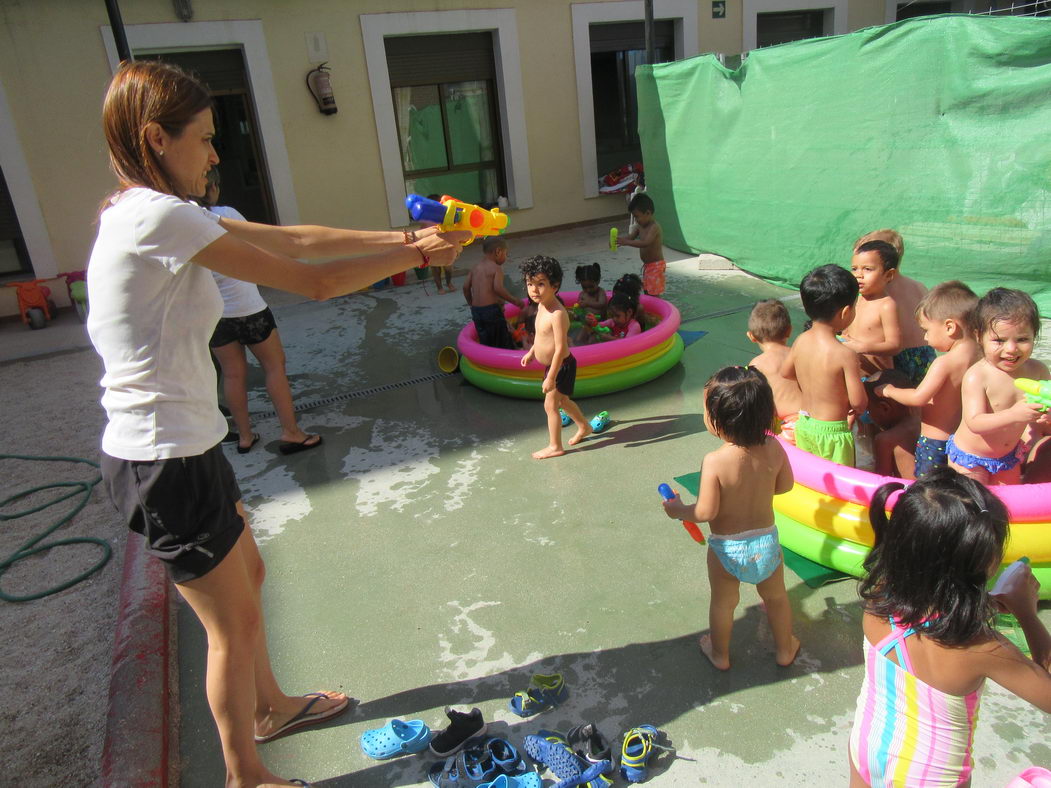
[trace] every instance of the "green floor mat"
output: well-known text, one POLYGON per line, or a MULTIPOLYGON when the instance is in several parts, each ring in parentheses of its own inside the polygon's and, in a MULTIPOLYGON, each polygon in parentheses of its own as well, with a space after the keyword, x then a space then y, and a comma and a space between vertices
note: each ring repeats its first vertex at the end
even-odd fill
MULTIPOLYGON (((810 588, 818 588, 826 584, 846 579, 851 576, 812 561, 782 546, 785 564, 792 571, 810 588)), ((696 472, 673 478, 680 485, 688 492, 694 496, 698 495, 700 479, 700 472, 696 472)))

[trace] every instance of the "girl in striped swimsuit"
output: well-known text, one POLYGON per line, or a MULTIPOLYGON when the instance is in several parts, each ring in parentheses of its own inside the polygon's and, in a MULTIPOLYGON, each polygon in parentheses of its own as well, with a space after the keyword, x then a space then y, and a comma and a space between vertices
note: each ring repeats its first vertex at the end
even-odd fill
POLYGON ((900 494, 889 519, 884 512, 888 496, 905 485, 890 482, 877 490, 870 508, 876 543, 865 562, 867 573, 858 590, 864 601, 865 673, 849 743, 851 786, 969 786, 974 762, 972 747, 981 690, 987 677, 1046 712, 1051 712, 1051 636, 1036 615, 1038 583, 1028 570, 1018 574, 1003 594, 993 598, 986 593, 986 585, 1002 563, 1008 518, 1004 505, 981 484, 948 468, 938 468, 900 494), (989 625, 997 609, 1013 613, 1018 618, 1034 657, 1031 661, 989 625))

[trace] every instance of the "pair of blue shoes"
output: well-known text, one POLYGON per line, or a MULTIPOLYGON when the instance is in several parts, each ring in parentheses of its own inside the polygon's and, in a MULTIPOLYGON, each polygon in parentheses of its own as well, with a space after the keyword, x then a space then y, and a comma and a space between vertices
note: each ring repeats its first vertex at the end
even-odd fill
POLYGON ((525 772, 525 765, 516 748, 506 739, 495 737, 477 737, 466 742, 462 750, 456 755, 431 766, 427 776, 434 788, 542 788, 538 775, 525 772))
POLYGON ((432 733, 426 724, 419 720, 404 721, 397 719, 393 719, 383 727, 366 731, 360 737, 361 746, 366 755, 374 759, 383 760, 406 754, 417 753, 427 748, 432 738, 432 733))
POLYGON ((509 703, 509 708, 520 717, 528 717, 554 707, 565 701, 569 693, 568 688, 562 675, 557 674, 534 674, 531 679, 530 685, 526 690, 517 692, 509 703))
POLYGON ((606 775, 613 773, 613 763, 607 759, 592 763, 576 754, 563 734, 552 731, 541 730, 535 735, 526 735, 523 747, 532 759, 544 765, 554 773, 559 780, 555 788, 574 788, 579 785, 588 788, 607 788, 613 784, 612 778, 606 775))
MULTIPOLYGON (((609 426, 610 420, 608 411, 602 411, 590 421, 590 425, 595 434, 601 433, 609 426)), ((567 427, 572 423, 572 419, 566 414, 564 410, 560 409, 559 412, 560 414, 562 427, 567 427)))

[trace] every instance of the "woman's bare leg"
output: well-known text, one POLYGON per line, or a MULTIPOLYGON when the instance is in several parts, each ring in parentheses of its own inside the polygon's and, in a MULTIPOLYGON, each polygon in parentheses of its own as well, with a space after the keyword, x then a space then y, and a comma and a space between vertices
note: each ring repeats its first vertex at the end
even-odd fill
POLYGON ((261 611, 256 600, 245 559, 245 545, 253 539, 247 527, 239 540, 219 565, 202 577, 175 586, 205 627, 208 643, 206 685, 208 701, 219 732, 227 773, 226 788, 238 788, 271 784, 290 785, 266 770, 259 757, 254 739, 256 695, 254 674, 255 652, 261 629, 261 611))
POLYGON ((253 436, 247 401, 246 379, 247 375, 247 361, 244 347, 236 341, 211 349, 218 360, 222 371, 224 396, 239 435, 239 447, 247 447, 251 444, 253 436))
POLYGON ((278 331, 276 327, 263 342, 251 345, 248 347, 259 361, 264 371, 266 387, 282 428, 281 439, 287 442, 303 443, 310 436, 299 427, 294 410, 294 402, 286 374, 285 355, 278 331))
MULTIPOLYGON (((306 702, 302 696, 289 696, 282 691, 272 669, 267 645, 265 619, 260 617, 254 653, 255 701, 255 735, 265 736, 280 727, 305 706, 306 702)), ((243 546, 244 560, 255 602, 262 611, 261 590, 265 575, 265 566, 254 539, 247 524, 248 520, 242 501, 237 501, 237 510, 246 523, 245 531, 249 536, 243 546)), ((341 704, 346 697, 343 693, 327 692, 329 700, 321 700, 314 704, 311 711, 322 712, 341 704)))

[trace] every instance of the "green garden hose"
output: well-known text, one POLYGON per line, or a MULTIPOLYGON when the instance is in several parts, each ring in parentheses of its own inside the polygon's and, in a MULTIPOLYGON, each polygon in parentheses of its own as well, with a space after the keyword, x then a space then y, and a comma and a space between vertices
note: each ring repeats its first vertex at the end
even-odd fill
POLYGON ((32 538, 12 554, 0 560, 0 577, 18 561, 58 546, 87 543, 97 545, 102 548, 103 555, 95 565, 75 577, 56 586, 36 593, 21 595, 8 594, 0 588, 0 599, 10 602, 21 602, 39 599, 66 589, 80 582, 103 567, 111 557, 112 549, 107 541, 92 537, 73 537, 40 544, 43 540, 78 514, 88 502, 92 489, 101 479, 97 463, 81 458, 0 454, 0 460, 18 460, 36 462, 70 462, 86 464, 96 469, 94 478, 86 481, 56 482, 18 492, 0 502, 0 522, 14 520, 40 511, 79 496, 75 506, 60 519, 40 534, 32 538), (68 492, 34 508, 8 514, 2 511, 10 505, 43 490, 70 488, 68 492))

